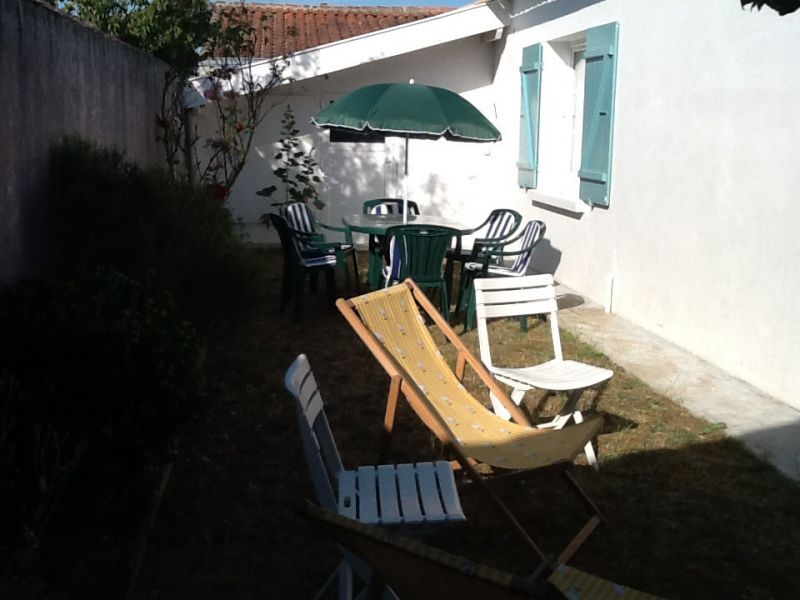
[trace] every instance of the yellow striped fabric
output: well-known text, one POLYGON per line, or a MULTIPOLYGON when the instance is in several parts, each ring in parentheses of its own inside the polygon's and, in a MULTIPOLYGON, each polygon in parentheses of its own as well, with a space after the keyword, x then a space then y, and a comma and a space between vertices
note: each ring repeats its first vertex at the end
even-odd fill
POLYGON ((422 394, 421 401, 426 401, 443 419, 457 444, 466 455, 493 466, 510 469, 533 469, 573 459, 601 427, 602 418, 590 418, 581 423, 558 430, 532 428, 505 421, 478 402, 458 380, 439 351, 425 324, 410 290, 405 284, 359 296, 351 299, 363 322, 393 357, 422 394))

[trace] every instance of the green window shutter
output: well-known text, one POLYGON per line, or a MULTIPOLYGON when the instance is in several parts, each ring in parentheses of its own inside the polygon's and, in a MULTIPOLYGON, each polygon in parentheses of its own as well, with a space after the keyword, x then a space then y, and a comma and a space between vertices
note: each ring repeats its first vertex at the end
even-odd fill
POLYGON ((541 79, 542 47, 540 43, 523 49, 522 64, 520 68, 522 95, 522 107, 520 121, 520 136, 518 168, 518 183, 521 188, 535 188, 537 183, 539 115, 541 79))
POLYGON ((587 30, 584 109, 581 165, 579 170, 580 186, 579 197, 590 205, 608 206, 611 180, 612 142, 618 37, 618 23, 614 22, 587 30))

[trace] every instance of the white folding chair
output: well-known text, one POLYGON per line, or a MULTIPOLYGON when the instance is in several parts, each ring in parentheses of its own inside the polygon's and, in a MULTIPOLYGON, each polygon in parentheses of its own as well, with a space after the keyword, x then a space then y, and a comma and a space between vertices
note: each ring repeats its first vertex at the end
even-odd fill
MULTIPOLYGON (((572 419, 577 423, 583 422, 582 414, 576 407, 583 390, 609 380, 614 375, 611 370, 563 358, 558 323, 556 298, 553 276, 549 274, 516 277, 478 278, 474 280, 478 332, 481 360, 496 379, 511 386, 513 390, 510 396, 518 406, 528 390, 535 388, 543 390, 567 392, 567 401, 559 415, 551 421, 538 426, 560 429, 572 419), (548 314, 551 330, 554 358, 544 363, 518 368, 495 366, 492 361, 489 337, 488 321, 494 318, 521 317, 548 314)), ((491 400, 495 413, 507 419, 511 416, 498 399, 492 396, 491 400)), ((590 441, 585 448, 588 461, 596 469, 598 465, 593 447, 590 441)))
MULTIPOLYGON (((295 398, 302 444, 319 504, 323 507, 360 522, 391 527, 414 528, 429 524, 465 521, 451 466, 448 461, 424 462, 413 464, 390 464, 374 466, 361 466, 354 470, 345 470, 328 423, 322 399, 306 356, 302 354, 295 359, 285 375, 285 386, 295 398)), ((363 562, 346 553, 338 567, 316 596, 323 597, 334 583, 338 585, 340 600, 359 598, 361 594, 354 595, 354 574, 365 584, 368 580, 370 570, 363 562)))

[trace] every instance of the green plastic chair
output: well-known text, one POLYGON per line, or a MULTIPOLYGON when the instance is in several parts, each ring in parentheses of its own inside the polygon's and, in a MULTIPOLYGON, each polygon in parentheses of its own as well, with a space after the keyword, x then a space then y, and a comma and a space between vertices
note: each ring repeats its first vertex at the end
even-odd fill
POLYGON ((447 227, 423 225, 402 225, 388 228, 385 237, 386 258, 388 265, 383 271, 387 286, 410 277, 422 288, 435 288, 439 291, 442 316, 449 320, 449 299, 444 276, 444 258, 455 238, 457 247, 460 247, 460 230, 447 227))
MULTIPOLYGON (((384 235, 369 235, 369 244, 368 282, 371 288, 375 289, 379 286, 383 267, 384 241, 384 235)), ((404 200, 397 198, 378 198, 365 201, 362 207, 362 214, 403 214, 404 200)), ((408 201, 408 214, 419 215, 420 211, 417 203, 413 201, 408 201)))
POLYGON ((544 237, 546 226, 543 221, 533 220, 528 222, 518 236, 505 242, 508 246, 519 242, 519 249, 515 251, 506 251, 504 246, 484 247, 477 257, 475 262, 467 262, 464 266, 463 277, 460 294, 456 306, 456 314, 461 310, 463 302, 467 301, 465 323, 465 332, 473 328, 475 317, 475 301, 473 280, 478 277, 521 277, 527 274, 534 250, 544 237), (509 267, 502 265, 502 261, 507 258, 514 258, 514 263, 509 267))
POLYGON ((484 250, 491 252, 496 251, 502 251, 503 247, 507 242, 518 230, 522 221, 522 217, 517 211, 502 208, 492 210, 486 220, 476 227, 462 231, 462 236, 477 234, 470 250, 464 249, 452 250, 447 253, 447 262, 445 272, 445 278, 448 288, 448 293, 452 294, 453 271, 456 263, 460 264, 460 282, 464 277, 464 265, 468 262, 475 262, 484 250))
POLYGON ((359 270, 356 251, 352 239, 352 234, 348 228, 329 225, 317 220, 313 211, 303 202, 292 202, 280 207, 280 216, 285 219, 292 232, 298 234, 299 247, 301 254, 305 257, 331 253, 335 253, 337 266, 343 270, 346 280, 346 285, 350 290, 350 278, 347 263, 349 258, 352 262, 352 267, 354 272, 356 293, 360 293, 359 284, 359 270), (341 233, 345 238, 344 242, 329 242, 319 230, 320 229, 341 233))
POLYGON ((315 239, 315 234, 308 234, 292 229, 282 216, 270 213, 269 218, 279 235, 284 255, 284 262, 280 306, 280 311, 284 311, 291 298, 294 304, 294 322, 300 321, 302 314, 302 304, 305 291, 305 281, 307 275, 314 276, 321 272, 325 275, 329 299, 332 303, 336 297, 334 270, 337 265, 337 258, 333 249, 329 249, 327 253, 321 250, 311 255, 306 249, 309 243, 315 239))

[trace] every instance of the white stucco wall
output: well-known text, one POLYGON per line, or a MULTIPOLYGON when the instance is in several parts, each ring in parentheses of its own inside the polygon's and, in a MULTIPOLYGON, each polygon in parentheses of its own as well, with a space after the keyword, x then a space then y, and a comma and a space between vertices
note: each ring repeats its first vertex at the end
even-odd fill
MULTIPOLYGON (((278 102, 258 130, 248 162, 232 190, 229 206, 244 221, 250 240, 256 242, 276 241, 274 233, 258 223, 260 215, 271 209, 268 201, 255 195, 256 190, 275 184, 279 189, 274 198, 282 194, 282 183, 274 178, 271 165, 279 137, 280 121, 286 102, 291 104, 304 143, 309 147, 313 145, 325 179, 320 193, 327 206, 319 214, 327 222, 340 225, 343 214, 360 213, 364 200, 377 197, 402 197, 404 142, 401 138, 387 138, 386 144, 330 144, 327 133, 311 125, 309 118, 333 100, 360 86, 387 81, 407 82, 412 77, 416 83, 442 86, 462 94, 494 120, 495 110, 491 92, 495 63, 495 44, 482 42, 479 35, 468 38, 326 75, 296 82, 273 92, 269 102, 278 102)), ((478 225, 497 200, 491 173, 495 144, 477 144, 440 141, 411 140, 409 151, 409 194, 427 213, 463 217, 465 223, 478 225)), ((211 108, 205 107, 195 117, 203 137, 213 130, 211 108)), ((521 210, 527 205, 526 200, 520 197, 515 200, 521 210)))
MULTIPOLYGON (((613 311, 687 349, 786 402, 800 407, 795 387, 795 358, 800 352, 800 322, 795 316, 796 299, 800 293, 800 280, 793 267, 800 257, 800 239, 793 192, 800 186, 800 171, 794 163, 800 130, 797 101, 800 96, 800 72, 795 65, 800 43, 800 17, 780 17, 768 8, 760 13, 741 10, 737 2, 718 0, 699 3, 691 0, 572 2, 585 8, 539 24, 545 11, 556 15, 553 5, 525 12, 533 3, 515 2, 517 14, 499 64, 494 91, 506 144, 497 150, 505 154, 503 163, 510 167, 516 158, 519 94, 518 70, 522 47, 562 37, 612 20, 620 23, 611 205, 579 216, 532 205, 527 214, 546 221, 549 241, 537 259, 539 266, 551 267, 561 281, 599 302, 607 302, 607 280, 613 276, 613 311)), ((502 178, 514 188, 513 169, 502 178)))
MULTIPOLYGON (((336 223, 344 213, 359 212, 364 198, 400 194, 403 143, 391 139, 384 148, 326 144, 327 134, 314 130, 307 119, 331 100, 356 87, 382 81, 415 81, 448 87, 465 95, 499 126, 504 141, 488 145, 412 141, 410 153, 411 195, 428 212, 461 217, 466 223, 479 222, 493 207, 508 206, 547 223, 547 238, 535 257, 534 269, 554 272, 559 280, 597 302, 611 302, 613 311, 677 344, 785 402, 800 408, 800 396, 794 391, 794 357, 800 353, 800 322, 793 315, 800 282, 793 265, 800 259, 800 219, 794 209, 794 191, 800 188, 800 170, 793 164, 800 134, 797 100, 800 96, 800 73, 795 64, 800 45, 800 16, 740 10, 738 0, 555 0, 532 0, 494 5, 509 26, 502 41, 487 44, 476 36, 294 83, 291 102, 308 142, 314 144, 326 172, 324 219, 336 223), (568 37, 612 20, 620 23, 611 197, 610 207, 580 214, 544 207, 516 186, 520 97, 519 70, 522 47, 568 37), (613 297, 606 294, 613 277, 613 297)), ((270 168, 282 107, 278 107, 260 129, 254 155, 233 191, 231 207, 248 222, 255 222, 267 205, 253 193, 273 181, 270 168)), ((543 72, 543 112, 540 181, 553 195, 552 154, 565 148, 557 120, 566 97, 548 97, 557 78, 553 54, 546 48, 543 72)), ((253 241, 268 239, 262 226, 250 226, 253 241)), ((561 198, 579 207, 575 197, 561 198)))

